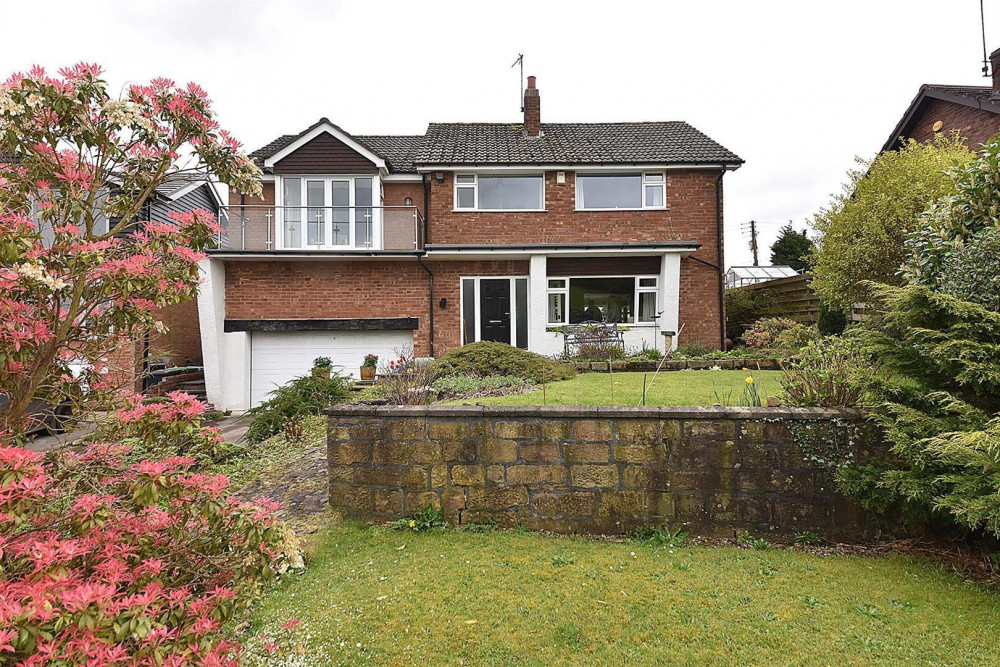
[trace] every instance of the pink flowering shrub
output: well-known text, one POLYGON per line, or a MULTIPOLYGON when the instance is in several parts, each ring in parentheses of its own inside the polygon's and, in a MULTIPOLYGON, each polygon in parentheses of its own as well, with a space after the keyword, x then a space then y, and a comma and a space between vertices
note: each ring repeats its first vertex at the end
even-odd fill
POLYGON ((80 64, 52 76, 39 67, 0 82, 0 392, 5 400, 0 415, 0 428, 18 436, 27 430, 38 405, 72 405, 77 411, 97 406, 124 383, 114 361, 124 342, 136 340, 158 326, 157 310, 194 297, 200 279, 198 262, 221 231, 209 211, 190 212, 139 224, 133 222, 150 196, 170 178, 202 178, 209 173, 245 193, 260 193, 259 171, 241 151, 239 143, 219 126, 205 91, 193 83, 182 87, 164 78, 129 86, 120 98, 111 97, 97 65, 80 64))

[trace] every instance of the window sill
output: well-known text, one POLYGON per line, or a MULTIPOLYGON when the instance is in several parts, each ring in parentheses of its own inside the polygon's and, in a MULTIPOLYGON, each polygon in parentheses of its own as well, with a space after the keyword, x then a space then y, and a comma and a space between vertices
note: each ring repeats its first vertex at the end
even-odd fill
POLYGON ((632 212, 655 211, 669 211, 671 207, 667 206, 665 207, 628 208, 614 208, 606 209, 604 208, 600 209, 594 208, 590 209, 582 208, 575 208, 573 212, 632 212))
POLYGON ((547 209, 463 209, 453 208, 452 213, 548 213, 547 209))

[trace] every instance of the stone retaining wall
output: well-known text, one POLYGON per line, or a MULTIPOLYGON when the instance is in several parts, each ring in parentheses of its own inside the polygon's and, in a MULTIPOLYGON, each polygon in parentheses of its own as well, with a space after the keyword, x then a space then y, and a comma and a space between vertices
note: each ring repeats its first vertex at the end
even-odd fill
POLYGON ((857 414, 818 409, 774 408, 383 406, 344 405, 329 409, 328 452, 331 506, 365 519, 388 520, 408 515, 428 504, 440 506, 453 525, 494 520, 500 525, 563 532, 618 534, 646 524, 682 524, 695 533, 730 536, 741 529, 790 535, 812 529, 826 536, 856 536, 867 532, 868 518, 855 504, 837 495, 830 475, 808 460, 796 440, 804 433, 828 433, 830 437, 871 439, 871 430, 859 423, 857 414))

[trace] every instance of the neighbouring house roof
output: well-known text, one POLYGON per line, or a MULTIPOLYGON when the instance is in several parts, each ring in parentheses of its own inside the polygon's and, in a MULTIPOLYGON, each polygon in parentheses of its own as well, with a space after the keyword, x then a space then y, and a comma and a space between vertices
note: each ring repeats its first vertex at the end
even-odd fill
MULTIPOLYGON (((684 121, 662 122, 588 123, 543 123, 540 137, 528 138, 521 124, 499 123, 431 123, 425 135, 348 135, 383 158, 393 173, 415 173, 419 166, 463 164, 472 165, 563 164, 722 164, 738 167, 744 160, 684 121)), ((265 161, 327 120, 322 119, 299 134, 284 135, 251 153, 250 157, 262 168, 265 161)))
POLYGON ((433 123, 429 125, 426 137, 415 160, 418 165, 474 164, 493 165, 538 164, 661 164, 671 163, 740 165, 744 160, 687 123, 679 121, 659 122, 583 123, 542 123, 540 136, 528 138, 522 124, 498 123, 433 123))
POLYGON ((993 113, 1000 114, 1000 96, 996 96, 990 86, 960 86, 933 84, 924 84, 920 88, 901 119, 883 146, 882 151, 893 150, 898 147, 900 137, 906 137, 911 133, 913 125, 918 119, 925 101, 932 99, 941 100, 993 113))

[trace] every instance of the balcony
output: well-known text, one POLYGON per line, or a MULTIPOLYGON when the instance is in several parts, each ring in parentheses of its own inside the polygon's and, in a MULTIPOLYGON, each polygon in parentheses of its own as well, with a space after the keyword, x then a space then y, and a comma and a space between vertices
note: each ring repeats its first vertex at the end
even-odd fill
POLYGON ((248 205, 221 207, 219 222, 223 229, 219 236, 215 252, 233 251, 330 252, 411 252, 423 248, 423 219, 416 206, 330 206, 320 207, 248 205))

